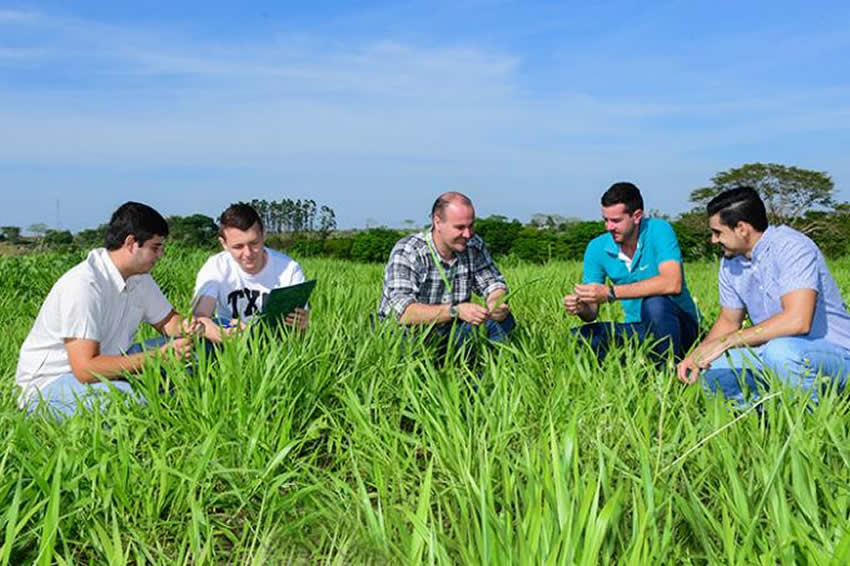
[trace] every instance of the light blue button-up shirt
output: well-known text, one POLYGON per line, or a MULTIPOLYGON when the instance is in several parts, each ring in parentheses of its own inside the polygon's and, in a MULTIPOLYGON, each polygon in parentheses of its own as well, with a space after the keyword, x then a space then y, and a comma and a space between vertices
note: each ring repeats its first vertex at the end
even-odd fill
MULTIPOLYGON (((620 257, 620 248, 609 232, 597 237, 589 243, 585 252, 583 271, 583 283, 605 283, 606 276, 616 285, 626 284, 644 280, 659 275, 658 265, 667 261, 675 261, 682 265, 682 256, 675 233, 671 225, 662 219, 644 218, 640 225, 637 248, 629 266, 620 257)), ((670 295, 671 299, 686 312, 698 319, 696 306, 688 290, 682 270, 682 291, 677 295, 670 295)), ((640 316, 642 299, 623 299, 622 303, 626 322, 641 322, 640 316)))
POLYGON ((825 262, 824 256, 813 241, 801 233, 787 226, 769 226, 754 247, 751 260, 742 255, 722 259, 719 272, 719 293, 721 306, 730 309, 745 309, 753 324, 758 324, 782 312, 781 296, 795 290, 810 289, 818 292, 811 329, 806 337, 823 339, 850 350, 850 317, 842 299, 840 291, 825 262))

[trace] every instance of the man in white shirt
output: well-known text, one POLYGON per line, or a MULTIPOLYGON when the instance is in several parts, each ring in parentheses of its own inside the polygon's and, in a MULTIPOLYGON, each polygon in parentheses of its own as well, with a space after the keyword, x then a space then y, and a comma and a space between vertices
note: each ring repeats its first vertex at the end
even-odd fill
POLYGON ((42 401, 57 417, 69 416, 77 410, 80 402, 90 407, 100 394, 114 388, 126 393, 133 393, 125 375, 139 371, 153 356, 165 354, 185 359, 191 355, 192 341, 190 337, 180 337, 145 351, 131 350, 131 343, 141 321, 149 323, 165 336, 177 336, 192 330, 175 311, 149 273, 163 253, 163 244, 168 232, 168 225, 162 216, 152 208, 141 203, 127 202, 113 213, 105 237, 105 248, 93 249, 85 260, 67 272, 55 283, 44 302, 29 334, 22 345, 15 380, 21 389, 19 405, 30 413, 42 401))
MULTIPOLYGON (((261 312, 266 297, 271 290, 304 282, 306 278, 299 264, 285 254, 265 247, 265 233, 262 221, 253 207, 244 203, 235 203, 228 207, 219 218, 220 229, 219 238, 223 251, 209 258, 197 275, 194 294, 194 316, 204 324, 206 337, 213 342, 221 342, 223 334, 229 333, 231 329, 243 327, 253 316, 261 312), (214 315, 218 324, 209 324, 214 315)), ((309 310, 298 308, 286 317, 285 325, 304 331, 309 326, 309 310)))

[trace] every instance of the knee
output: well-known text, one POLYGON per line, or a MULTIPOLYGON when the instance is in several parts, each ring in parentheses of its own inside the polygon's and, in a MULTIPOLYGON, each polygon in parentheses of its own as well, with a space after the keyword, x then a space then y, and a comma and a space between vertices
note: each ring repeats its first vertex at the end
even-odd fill
POLYGON ((641 302, 641 322, 647 322, 664 320, 672 315, 672 302, 668 297, 662 296, 652 296, 644 298, 641 302))
POLYGON ((762 352, 762 360, 764 364, 775 371, 779 370, 792 368, 804 363, 803 343, 800 339, 791 337, 780 337, 769 341, 765 346, 762 352))

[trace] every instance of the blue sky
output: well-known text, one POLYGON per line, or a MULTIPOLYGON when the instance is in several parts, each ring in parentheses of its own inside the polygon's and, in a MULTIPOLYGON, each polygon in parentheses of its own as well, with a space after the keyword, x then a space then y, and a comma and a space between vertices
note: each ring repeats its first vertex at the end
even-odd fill
POLYGON ((850 2, 454 2, 139 2, 0 2, 0 225, 48 224, 59 227, 75 231, 105 222, 113 209, 128 199, 149 203, 165 214, 217 214, 233 200, 311 198, 336 210, 341 227, 363 227, 368 221, 400 227, 406 218, 424 222, 434 197, 444 190, 462 190, 474 199, 479 216, 499 213, 525 221, 536 211, 595 219, 599 196, 613 181, 630 180, 641 186, 648 207, 675 214, 689 208, 689 191, 708 183, 713 173, 753 161, 787 163, 832 174, 840 201, 850 198, 850 2))

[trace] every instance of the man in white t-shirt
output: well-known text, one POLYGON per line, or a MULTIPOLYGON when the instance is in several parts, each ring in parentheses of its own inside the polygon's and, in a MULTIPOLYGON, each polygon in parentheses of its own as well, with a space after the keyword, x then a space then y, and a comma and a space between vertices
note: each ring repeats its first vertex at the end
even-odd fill
MULTIPOLYGON (((306 278, 300 266, 287 255, 264 246, 265 236, 263 223, 256 211, 249 204, 237 203, 227 208, 219 218, 219 240, 224 250, 208 259, 197 275, 194 294, 194 314, 206 327, 206 337, 213 342, 221 342, 222 333, 228 333, 231 328, 239 328, 261 311, 266 297, 271 290, 304 282, 306 278), (219 324, 208 324, 213 315, 219 324)), ((305 331, 309 323, 309 312, 301 307, 286 317, 285 325, 305 331)))
POLYGON ((192 341, 190 337, 179 337, 170 342, 162 341, 157 347, 136 353, 141 348, 130 348, 140 322, 147 322, 165 336, 178 336, 192 330, 175 311, 149 273, 162 256, 164 239, 168 234, 168 224, 156 210, 141 203, 127 202, 113 213, 105 237, 105 247, 92 250, 86 259, 61 276, 47 296, 31 329, 21 348, 15 380, 20 388, 19 405, 30 413, 42 401, 57 416, 69 416, 77 410, 79 401, 90 407, 100 394, 113 388, 132 395, 131 386, 124 376, 138 371, 154 356, 165 354, 186 360, 191 354, 192 341))

